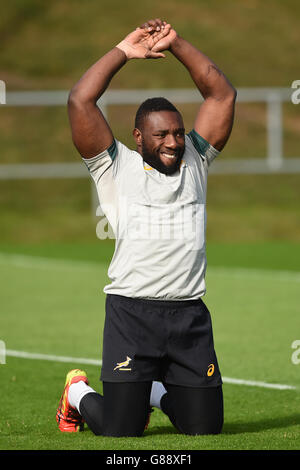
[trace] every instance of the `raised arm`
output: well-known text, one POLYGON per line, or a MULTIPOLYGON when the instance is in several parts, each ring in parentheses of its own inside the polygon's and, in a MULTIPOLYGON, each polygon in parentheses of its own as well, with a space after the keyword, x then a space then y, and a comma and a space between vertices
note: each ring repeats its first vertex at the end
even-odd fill
POLYGON ((225 76, 216 65, 206 56, 189 42, 177 35, 178 34, 172 28, 169 34, 154 46, 153 50, 159 51, 168 49, 187 69, 200 92, 204 100, 199 110, 195 120, 194 129, 213 146, 218 150, 222 150, 228 139, 232 129, 236 96, 236 91, 225 76))
POLYGON ((129 59, 139 59, 158 58, 165 57, 163 53, 152 51, 153 46, 160 40, 168 34, 171 28, 169 24, 160 20, 151 20, 147 23, 147 27, 140 27, 131 33, 115 47, 102 57, 91 67, 87 71, 79 81, 72 89, 69 95, 68 104, 68 111, 74 145, 84 158, 90 158, 100 153, 111 145, 113 141, 113 133, 97 104, 98 100, 106 90, 112 78, 125 64, 129 59))

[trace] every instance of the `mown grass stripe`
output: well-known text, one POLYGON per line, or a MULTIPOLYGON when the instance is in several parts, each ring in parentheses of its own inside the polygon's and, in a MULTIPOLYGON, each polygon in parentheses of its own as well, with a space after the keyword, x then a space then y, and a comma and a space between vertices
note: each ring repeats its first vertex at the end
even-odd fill
POLYGON ((98 269, 103 266, 103 263, 91 262, 53 258, 25 255, 2 253, 0 253, 0 264, 5 265, 10 265, 15 267, 31 269, 55 269, 59 270, 78 269, 98 269))
MULTIPOLYGON (((9 265, 22 268, 35 269, 55 269, 59 270, 72 269, 98 269, 103 267, 103 265, 108 265, 108 263, 98 262, 93 262, 53 258, 16 254, 4 253, 0 253, 0 265, 9 265)), ((241 278, 271 280, 293 282, 300 282, 300 271, 278 270, 235 267, 213 266, 209 266, 207 270, 207 274, 212 275, 242 279, 241 278)))

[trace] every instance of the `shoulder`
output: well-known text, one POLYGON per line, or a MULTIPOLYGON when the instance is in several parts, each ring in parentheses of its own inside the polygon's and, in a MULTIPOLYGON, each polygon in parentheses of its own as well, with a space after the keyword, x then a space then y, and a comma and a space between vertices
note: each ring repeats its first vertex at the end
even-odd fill
POLYGON ((106 149, 100 153, 95 156, 90 158, 86 158, 82 157, 83 162, 84 162, 93 178, 99 180, 100 176, 101 177, 108 172, 116 175, 128 160, 129 162, 130 157, 134 152, 121 142, 114 138, 112 144, 106 149))
POLYGON ((193 130, 186 135, 185 141, 187 150, 197 154, 201 157, 201 159, 207 163, 207 165, 210 165, 214 159, 218 156, 220 152, 215 148, 206 140, 199 134, 193 129, 193 130))

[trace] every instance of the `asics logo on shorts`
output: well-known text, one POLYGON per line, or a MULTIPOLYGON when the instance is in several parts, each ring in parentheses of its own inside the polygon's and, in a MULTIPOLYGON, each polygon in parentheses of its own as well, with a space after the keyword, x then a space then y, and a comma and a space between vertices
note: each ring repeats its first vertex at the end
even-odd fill
POLYGON ((129 371, 132 369, 127 367, 128 366, 130 361, 132 360, 131 358, 127 356, 126 359, 126 361, 118 363, 117 362, 117 366, 112 370, 116 370, 119 369, 121 371, 129 371))
POLYGON ((213 375, 214 373, 214 364, 210 364, 208 367, 207 376, 209 376, 209 377, 213 375))

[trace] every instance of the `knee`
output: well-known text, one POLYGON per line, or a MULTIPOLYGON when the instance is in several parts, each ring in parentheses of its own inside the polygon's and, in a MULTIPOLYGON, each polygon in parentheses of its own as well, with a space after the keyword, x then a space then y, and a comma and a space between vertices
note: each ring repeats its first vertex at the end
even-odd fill
POLYGON ((223 425, 223 402, 222 387, 196 389, 180 387, 174 388, 169 388, 172 394, 166 394, 161 402, 162 409, 169 417, 174 426, 183 434, 194 435, 198 435, 221 434, 223 425))
POLYGON ((223 420, 219 422, 215 422, 214 420, 210 421, 202 421, 204 420, 199 421, 194 418, 188 420, 186 419, 182 422, 176 420, 176 426, 179 431, 183 434, 190 435, 214 435, 222 433, 223 424, 223 420))
POLYGON ((206 410, 201 412, 194 412, 178 413, 175 419, 175 424, 177 428, 181 433, 189 435, 203 435, 220 434, 222 431, 224 418, 223 415, 223 407, 215 407, 214 409, 206 410))

